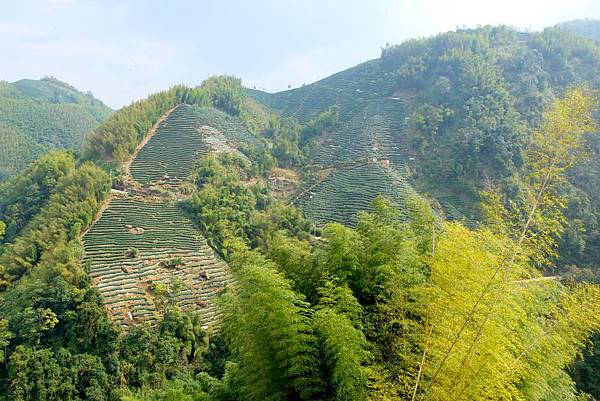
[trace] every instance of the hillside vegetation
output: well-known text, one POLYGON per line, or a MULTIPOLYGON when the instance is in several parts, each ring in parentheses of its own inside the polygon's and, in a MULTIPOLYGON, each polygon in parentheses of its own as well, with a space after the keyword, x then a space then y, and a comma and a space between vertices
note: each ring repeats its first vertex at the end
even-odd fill
POLYGON ((579 35, 598 41, 600 41, 600 21, 596 19, 579 19, 558 24, 559 27, 573 32, 579 35))
MULTIPOLYGON (((304 163, 310 175, 305 179, 310 191, 300 191, 299 203, 307 214, 318 217, 319 222, 339 221, 339 217, 325 215, 318 209, 313 210, 313 204, 330 197, 328 188, 347 188, 345 181, 332 182, 335 178, 349 176, 354 165, 373 160, 373 176, 383 160, 386 167, 402 175, 410 171, 408 183, 432 197, 448 217, 471 224, 482 218, 478 206, 481 189, 491 186, 514 192, 515 179, 523 165, 523 151, 531 140, 530 134, 540 123, 544 110, 569 87, 581 84, 599 88, 600 44, 571 32, 561 25, 540 32, 522 33, 507 27, 486 27, 446 33, 429 38, 409 40, 402 44, 383 48, 380 57, 300 88, 272 94, 251 90, 246 92, 286 117, 307 121, 332 107, 339 113, 339 123, 319 139, 304 163), (324 174, 330 177, 327 185, 312 187, 310 183, 318 182, 324 174), (331 175, 331 168, 340 173, 331 175)), ((569 172, 570 180, 563 190, 569 193, 569 221, 560 252, 568 258, 558 262, 563 266, 594 267, 600 246, 597 223, 600 206, 600 183, 596 178, 600 157, 595 157, 569 172)), ((327 207, 339 211, 353 207, 352 199, 341 196, 327 207)), ((595 21, 576 21, 566 25, 573 27, 598 27, 595 21)), ((395 188, 394 183, 378 174, 381 188, 395 188)), ((590 146, 597 154, 599 142, 590 136, 590 146)), ((353 224, 354 218, 345 216, 344 223, 353 224)), ((372 200, 376 194, 372 193, 366 200, 372 200)))
POLYGON ((52 78, 46 78, 39 80, 22 80, 12 83, 0 81, 0 154, 0 181, 21 170, 42 154, 51 149, 80 149, 86 134, 90 132, 112 113, 112 110, 90 94, 83 94, 67 84, 52 78))
POLYGON ((0 400, 32 401, 367 401, 374 400, 469 401, 582 401, 599 397, 596 358, 577 359, 600 331, 600 287, 593 283, 594 226, 598 158, 592 151, 598 142, 595 42, 557 28, 526 35, 502 26, 452 32, 384 48, 379 58, 299 89, 273 94, 243 89, 239 78, 216 76, 193 88, 177 86, 134 103, 114 113, 86 137, 81 154, 54 150, 0 186, 0 400), (564 254, 578 267, 555 262, 564 254), (591 270, 586 281, 580 267, 591 270))

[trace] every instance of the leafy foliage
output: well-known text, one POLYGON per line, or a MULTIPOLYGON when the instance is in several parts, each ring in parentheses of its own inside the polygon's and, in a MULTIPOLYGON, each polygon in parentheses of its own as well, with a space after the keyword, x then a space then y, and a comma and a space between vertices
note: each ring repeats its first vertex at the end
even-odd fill
POLYGON ((55 189, 60 179, 75 169, 74 155, 66 152, 53 152, 44 156, 20 175, 0 185, 2 195, 0 199, 0 219, 6 224, 5 241, 13 239, 23 228, 40 210, 48 200, 55 189))
MULTIPOLYGON (((17 279, 37 265, 43 266, 46 273, 52 275, 57 274, 74 283, 82 279, 84 274, 79 267, 78 243, 81 230, 91 224, 96 210, 108 191, 110 183, 107 175, 98 168, 90 164, 83 164, 80 168, 73 169, 57 180, 55 189, 44 206, 28 223, 22 234, 11 243, 6 245, 4 253, 0 257, 0 274, 3 289, 7 288, 17 279)), ((56 154, 58 163, 65 155, 56 154)), ((65 161, 73 163, 72 159, 67 156, 65 161)), ((33 198, 34 205, 40 200, 33 198)))
POLYGON ((232 115, 240 115, 243 106, 243 96, 241 84, 241 79, 230 76, 220 76, 218 77, 212 77, 206 80, 198 87, 191 90, 185 100, 193 104, 198 104, 202 106, 213 106, 226 112, 232 115))
POLYGON ((327 398, 337 400, 368 400, 368 373, 364 366, 370 361, 370 356, 367 350, 370 346, 361 330, 360 321, 360 306, 350 290, 346 287, 337 288, 328 280, 320 290, 321 299, 312 318, 316 333, 323 345, 322 353, 326 372, 330 372, 330 388, 327 398))
POLYGON ((316 341, 310 322, 310 311, 309 306, 302 297, 291 289, 290 283, 277 273, 273 266, 256 254, 247 254, 239 257, 245 258, 243 266, 238 272, 238 285, 233 293, 226 295, 224 303, 225 313, 223 329, 231 350, 240 360, 239 369, 237 373, 240 377, 241 391, 251 400, 312 399, 320 390, 316 341))
POLYGON ((5 126, 0 126, 0 180, 4 180, 18 172, 22 171, 31 163, 41 156, 46 151, 44 147, 28 137, 21 135, 17 129, 5 126))
POLYGON ((236 238, 253 248, 259 247, 266 248, 272 240, 272 236, 279 230, 285 230, 289 234, 306 240, 310 226, 298 210, 268 196, 268 189, 259 181, 247 183, 243 181, 251 179, 252 168, 245 161, 232 154, 225 153, 205 157, 193 175, 198 189, 193 193, 192 200, 184 205, 184 209, 194 215, 202 231, 214 247, 226 256, 232 242, 236 238))
POLYGON ((338 122, 338 113, 334 107, 323 112, 303 125, 293 118, 275 118, 270 120, 263 134, 272 141, 272 153, 274 157, 278 162, 279 166, 284 167, 298 166, 302 165, 315 149, 317 141, 323 136, 335 128, 338 122))
POLYGON ((581 340, 598 330, 595 304, 598 300, 598 287, 586 285, 571 289, 551 280, 537 280, 526 260, 521 257, 499 274, 495 274, 498 265, 503 263, 515 249, 513 244, 504 237, 484 231, 472 232, 458 225, 448 225, 444 239, 437 246, 435 256, 431 261, 432 279, 428 321, 432 328, 428 338, 428 347, 423 398, 434 400, 504 399, 509 398, 533 400, 552 399, 576 399, 574 387, 564 370, 582 345, 581 340))

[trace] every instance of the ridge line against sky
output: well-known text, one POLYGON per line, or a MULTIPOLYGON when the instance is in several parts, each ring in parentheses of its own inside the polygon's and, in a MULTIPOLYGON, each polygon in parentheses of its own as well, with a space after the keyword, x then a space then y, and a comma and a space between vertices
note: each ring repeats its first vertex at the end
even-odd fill
POLYGON ((600 0, 505 0, 501 1, 469 0, 381 0, 368 2, 356 0, 337 1, 329 0, 279 1, 274 0, 210 2, 206 1, 110 0, 4 0, 0 22, 0 80, 12 81, 53 75, 84 91, 90 91, 109 106, 117 108, 178 83, 197 85, 210 75, 229 74, 241 77, 246 86, 276 91, 309 83, 378 56, 386 42, 394 44, 410 38, 428 36, 462 27, 504 24, 535 31, 562 21, 583 18, 600 18, 600 0))

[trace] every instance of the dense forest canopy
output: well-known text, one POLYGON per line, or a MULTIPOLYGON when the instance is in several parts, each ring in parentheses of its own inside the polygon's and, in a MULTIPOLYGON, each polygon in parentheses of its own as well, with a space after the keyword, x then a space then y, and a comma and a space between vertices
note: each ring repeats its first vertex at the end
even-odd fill
MULTIPOLYGON (((244 89, 239 79, 228 76, 212 77, 195 87, 176 86, 116 111, 84 138, 81 151, 39 149, 38 160, 0 185, 0 400, 184 401, 321 400, 475 400, 580 401, 600 398, 597 355, 600 314, 597 256, 600 252, 597 216, 600 211, 598 171, 598 70, 600 46, 559 26, 536 33, 522 33, 503 26, 455 31, 383 48, 381 57, 301 88, 274 94, 244 89), (116 320, 105 294, 127 311, 130 301, 147 300, 145 313, 116 320), (203 243, 212 253, 172 256, 164 237, 172 236, 177 248, 203 243), (186 298, 192 285, 211 291, 218 307, 186 298), (129 225, 121 206, 136 203, 139 226, 129 225), (152 265, 160 266, 141 294, 132 292, 152 265), (221 274, 232 277, 221 290, 210 283, 221 274), (219 269, 195 271, 192 265, 209 261, 219 269), (204 325, 207 313, 215 313, 217 325, 204 325), (163 259, 145 254, 153 246, 163 259), (193 158, 177 157, 188 150, 193 158), (158 170, 145 176, 144 167, 158 170)), ((7 96, 71 103, 68 86, 48 80, 59 92, 26 81, 3 89, 7 96)))

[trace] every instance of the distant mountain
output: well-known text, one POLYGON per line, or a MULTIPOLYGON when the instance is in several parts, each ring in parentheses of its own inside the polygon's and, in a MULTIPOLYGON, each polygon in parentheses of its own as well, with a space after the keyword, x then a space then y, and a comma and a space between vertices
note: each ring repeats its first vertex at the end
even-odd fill
POLYGON ((569 21, 559 24, 558 23, 558 27, 565 29, 582 36, 598 41, 600 41, 600 20, 596 19, 579 19, 577 20, 569 21))
POLYGON ((91 131, 111 114, 113 111, 90 93, 86 94, 69 85, 54 78, 44 78, 40 80, 23 79, 12 83, 0 80, 0 181, 19 171, 25 166, 50 149, 77 149, 81 146, 84 136, 91 131))

